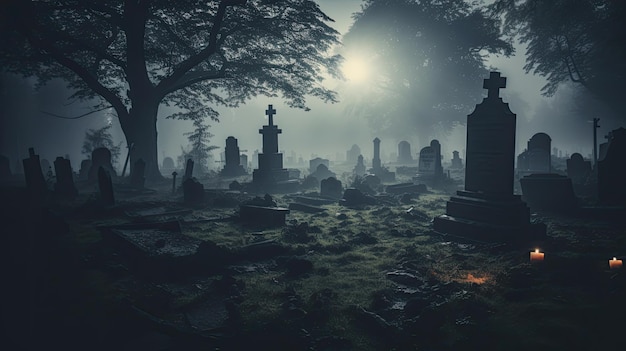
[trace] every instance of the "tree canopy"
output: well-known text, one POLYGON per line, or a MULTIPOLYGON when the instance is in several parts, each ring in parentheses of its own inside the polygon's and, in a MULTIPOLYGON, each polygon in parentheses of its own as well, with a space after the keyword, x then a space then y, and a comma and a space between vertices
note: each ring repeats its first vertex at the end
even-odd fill
POLYGON ((434 131, 447 131, 457 123, 465 122, 465 117, 482 97, 482 79, 489 74, 485 63, 486 55, 494 53, 509 55, 513 52, 511 44, 501 38, 499 19, 488 15, 484 9, 475 7, 462 0, 367 0, 359 12, 354 15, 355 21, 344 39, 346 57, 351 50, 359 50, 361 56, 367 56, 373 71, 375 89, 368 96, 358 103, 363 113, 369 113, 377 129, 390 132, 401 137, 417 134, 421 143, 427 143, 426 137, 432 137, 434 131))
POLYGON ((624 84, 626 77, 626 3, 622 1, 600 0, 497 0, 491 6, 494 14, 503 15, 505 20, 505 28, 509 36, 519 38, 520 42, 527 45, 525 70, 545 77, 548 81, 543 90, 544 95, 552 96, 563 83, 571 82, 579 84, 584 87, 597 99, 604 102, 617 112, 626 91, 624 84))
POLYGON ((338 42, 338 33, 325 23, 330 20, 311 0, 232 0, 210 1, 188 0, 177 1, 157 0, 8 0, 1 3, 0 34, 0 67, 9 72, 38 77, 42 84, 55 77, 64 78, 75 92, 73 99, 98 101, 94 109, 113 108, 118 118, 128 144, 135 143, 131 159, 143 158, 147 166, 146 171, 149 177, 157 176, 156 121, 159 106, 163 104, 179 107, 181 111, 170 117, 185 119, 218 119, 217 105, 235 107, 256 95, 282 98, 291 107, 306 108, 306 96, 315 96, 327 102, 336 102, 336 94, 321 84, 324 75, 337 76, 340 57, 328 54, 328 49, 338 42))

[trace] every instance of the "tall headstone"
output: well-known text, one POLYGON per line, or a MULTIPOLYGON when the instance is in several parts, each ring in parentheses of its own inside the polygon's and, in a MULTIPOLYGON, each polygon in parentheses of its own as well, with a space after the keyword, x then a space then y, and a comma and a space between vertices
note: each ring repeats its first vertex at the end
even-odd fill
POLYGON ((483 88, 488 89, 488 95, 467 118, 467 146, 465 176, 465 190, 460 191, 447 202, 446 214, 434 219, 434 229, 440 232, 487 241, 521 242, 528 241, 545 234, 545 226, 530 224, 530 211, 519 195, 513 194, 514 182, 515 141, 516 116, 499 96, 499 89, 506 87, 506 79, 497 72, 491 72, 489 79, 484 80, 483 88))
POLYGON ((398 143, 398 163, 413 163, 413 157, 411 154, 411 145, 408 141, 404 140, 402 140, 402 141, 398 143))
POLYGON ((183 175, 182 182, 184 183, 187 179, 191 179, 193 175, 194 163, 195 162, 191 159, 188 159, 186 163, 185 170, 185 174, 183 175))
POLYGON ((622 128, 616 129, 609 133, 607 145, 604 147, 605 151, 602 156, 598 161, 598 198, 600 203, 604 205, 615 206, 626 206, 626 128, 622 128))
POLYGON ((549 135, 545 133, 537 133, 531 137, 527 144, 527 149, 518 156, 517 169, 518 167, 518 174, 521 178, 526 175, 533 174, 551 173, 551 139, 549 135))
POLYGON ((380 148, 380 140, 377 136, 373 141, 374 152, 372 162, 372 169, 375 171, 379 169, 381 169, 380 148))
POLYGON ((23 159, 24 177, 25 175, 26 186, 30 195, 34 199, 44 199, 48 193, 46 182, 41 166, 39 155, 35 154, 34 148, 29 148, 29 158, 23 159))
POLYGON ((246 174, 244 167, 240 164, 241 160, 240 155, 240 148, 239 150, 237 139, 230 135, 226 140, 225 155, 225 164, 221 172, 221 176, 230 177, 240 176, 246 174))
POLYGON ((74 184, 73 173, 71 166, 70 160, 62 157, 57 157, 54 163, 56 178, 56 182, 54 186, 55 193, 59 198, 68 199, 74 199, 78 194, 77 190, 74 184))
POLYGON ((359 155, 361 155, 361 151, 358 145, 354 144, 353 144, 351 148, 346 153, 346 162, 349 164, 353 164, 357 162, 359 155))
POLYGON ((262 153, 258 153, 258 169, 253 170, 253 184, 256 188, 271 191, 280 182, 289 180, 289 173, 287 169, 283 168, 283 154, 279 153, 278 142, 278 135, 283 132, 273 122, 273 117, 276 111, 271 104, 265 112, 268 117, 268 125, 264 125, 259 131, 263 139, 263 144, 262 153))
POLYGON ((413 158, 411 154, 411 146, 409 142, 407 141, 401 141, 398 145, 398 155, 397 162, 403 164, 413 163, 413 158))

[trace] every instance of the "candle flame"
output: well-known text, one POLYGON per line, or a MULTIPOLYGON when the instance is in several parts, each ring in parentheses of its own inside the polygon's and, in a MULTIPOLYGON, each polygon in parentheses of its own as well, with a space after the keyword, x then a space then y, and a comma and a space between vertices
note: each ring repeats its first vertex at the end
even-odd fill
POLYGON ((539 253, 539 249, 535 249, 535 253, 539 253))
POLYGON ((613 257, 613 261, 616 261, 617 260, 616 257, 613 257))

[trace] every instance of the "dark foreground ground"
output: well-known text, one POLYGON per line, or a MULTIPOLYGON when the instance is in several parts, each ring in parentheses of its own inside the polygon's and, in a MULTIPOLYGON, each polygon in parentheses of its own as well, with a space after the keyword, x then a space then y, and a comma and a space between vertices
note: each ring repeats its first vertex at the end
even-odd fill
MULTIPOLYGON (((445 212, 446 193, 432 192, 401 201, 396 197, 379 198, 379 203, 352 209, 335 204, 321 205, 323 212, 311 213, 291 210, 285 227, 267 228, 244 225, 233 216, 247 194, 217 193, 203 206, 183 207, 180 195, 170 195, 165 184, 155 193, 119 194, 116 208, 99 209, 89 191, 73 202, 44 207, 29 205, 20 188, 2 187, 2 315, 2 350, 282 350, 622 350, 626 348, 626 275, 623 270, 609 270, 607 260, 613 256, 626 257, 626 227, 623 219, 607 220, 535 214, 532 219, 547 224, 548 238, 538 244, 546 254, 543 264, 529 264, 531 246, 515 247, 457 240, 432 231, 432 218, 445 212), (135 222, 177 220, 183 235, 209 243, 190 261, 151 260, 113 240, 106 226, 135 222), (160 208, 171 214, 139 217, 130 214, 160 208)), ((278 205, 287 206, 291 200, 288 195, 274 197, 278 205)))

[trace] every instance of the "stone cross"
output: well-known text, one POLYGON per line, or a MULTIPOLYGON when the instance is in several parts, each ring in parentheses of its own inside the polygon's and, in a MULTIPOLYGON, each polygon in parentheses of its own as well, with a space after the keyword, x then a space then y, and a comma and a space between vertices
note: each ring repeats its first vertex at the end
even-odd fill
POLYGON ((273 115, 276 114, 277 111, 274 109, 273 110, 273 105, 269 104, 271 105, 268 105, 268 109, 265 112, 265 114, 269 117, 269 121, 268 125, 271 126, 273 125, 273 115))
POLYGON ((499 98, 499 88, 506 88, 506 77, 501 77, 499 72, 490 72, 490 76, 488 79, 484 79, 483 88, 488 90, 488 98, 499 98))

